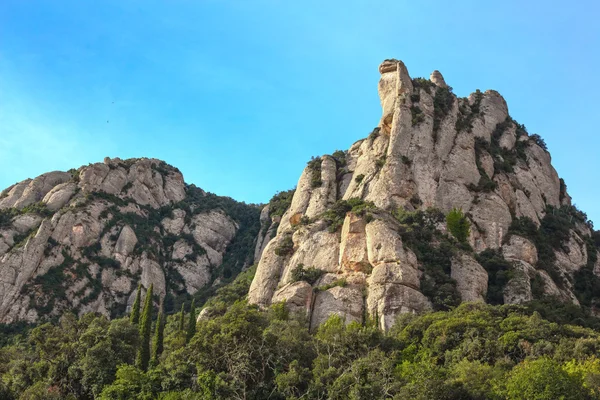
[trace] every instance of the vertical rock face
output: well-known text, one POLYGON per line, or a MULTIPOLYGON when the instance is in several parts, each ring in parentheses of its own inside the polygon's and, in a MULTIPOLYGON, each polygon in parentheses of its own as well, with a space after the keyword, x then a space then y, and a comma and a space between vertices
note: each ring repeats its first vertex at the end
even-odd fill
POLYGON ((182 175, 177 169, 155 159, 138 159, 124 160, 107 158, 103 163, 92 164, 69 172, 53 172, 14 185, 0 193, 0 324, 22 320, 32 322, 58 315, 68 309, 81 313, 93 311, 112 316, 120 315, 133 300, 138 282, 146 289, 150 284, 168 307, 174 296, 193 293, 213 282, 217 266, 233 274, 251 262, 254 248, 238 248, 235 256, 228 256, 228 247, 238 233, 245 234, 259 223, 257 207, 236 204, 233 200, 208 194, 193 186, 185 185, 182 175))
MULTIPOLYGON (((487 270, 475 259, 478 253, 491 252, 509 262, 512 279, 503 289, 506 303, 518 303, 530 300, 540 293, 559 296, 563 300, 577 302, 573 282, 577 273, 588 261, 585 227, 571 233, 554 254, 539 261, 537 243, 514 234, 515 224, 530 221, 535 230, 542 225, 548 211, 570 213, 570 199, 552 165, 544 144, 537 135, 529 136, 524 127, 510 118, 506 102, 497 91, 477 91, 466 98, 457 98, 439 71, 434 71, 429 79, 412 79, 406 66, 399 60, 389 59, 380 64, 378 91, 382 108, 382 116, 378 125, 368 137, 357 142, 343 155, 324 156, 310 162, 302 173, 290 206, 283 215, 276 234, 265 247, 263 243, 257 252, 261 257, 249 294, 249 301, 264 307, 290 296, 296 309, 307 309, 314 328, 332 314, 343 315, 347 321, 375 318, 383 329, 389 328, 399 313, 416 312, 439 307, 435 291, 430 285, 435 264, 427 264, 427 255, 410 249, 419 247, 400 211, 418 216, 426 209, 436 209, 446 214, 454 208, 461 209, 470 223, 469 251, 455 250, 444 259, 449 267, 439 273, 446 276, 445 290, 449 287, 464 301, 485 301, 490 283, 487 270), (322 270, 330 283, 324 286, 323 279, 309 283, 315 292, 310 296, 305 281, 301 286, 290 278, 290 272, 299 265, 322 270), (355 207, 357 203, 370 205, 368 212, 355 207)), ((438 223, 436 232, 429 245, 443 250, 445 227, 438 223)))

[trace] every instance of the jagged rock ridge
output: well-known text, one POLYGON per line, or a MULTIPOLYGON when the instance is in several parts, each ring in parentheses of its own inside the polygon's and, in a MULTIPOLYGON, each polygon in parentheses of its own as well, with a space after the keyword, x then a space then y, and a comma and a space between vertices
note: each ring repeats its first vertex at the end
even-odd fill
POLYGON ((252 262, 253 241, 258 231, 259 208, 207 193, 192 185, 186 185, 180 171, 157 159, 136 159, 124 160, 106 158, 103 163, 92 164, 67 172, 52 172, 13 185, 0 193, 0 322, 8 323, 20 320, 31 322, 58 315, 65 310, 73 310, 80 313, 94 311, 113 316, 122 314, 132 302, 138 282, 146 290, 151 283, 168 310, 176 298, 193 294, 211 285, 215 280, 235 273, 252 262))
POLYGON ((582 290, 582 281, 599 279, 600 266, 590 224, 584 214, 573 208, 564 184, 551 164, 551 159, 540 136, 528 134, 524 126, 510 118, 505 100, 495 91, 475 92, 467 98, 457 98, 438 70, 429 79, 411 79, 404 64, 397 60, 386 60, 381 64, 378 90, 383 112, 379 125, 368 137, 353 144, 349 150, 313 159, 304 170, 285 213, 269 217, 270 210, 263 210, 263 229, 255 254, 261 258, 249 292, 249 302, 264 306, 284 300, 291 309, 308 312, 313 328, 334 313, 345 317, 347 321, 362 321, 369 316, 376 319, 382 328, 387 329, 399 314, 440 307, 439 293, 447 289, 464 301, 481 301, 499 297, 505 303, 520 303, 544 296, 551 296, 578 304, 581 298, 597 313, 597 283, 582 290), (443 215, 455 208, 462 210, 469 219, 471 228, 467 246, 455 243, 447 234, 443 215), (429 237, 429 251, 442 254, 440 261, 429 261, 423 243, 414 240, 414 231, 429 237), (319 278, 310 283, 303 277, 310 272, 319 278))

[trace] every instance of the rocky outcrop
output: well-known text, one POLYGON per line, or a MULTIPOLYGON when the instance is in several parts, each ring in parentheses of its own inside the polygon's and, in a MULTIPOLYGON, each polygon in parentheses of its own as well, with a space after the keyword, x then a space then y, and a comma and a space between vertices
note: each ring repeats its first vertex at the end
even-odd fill
POLYGON ((472 257, 468 255, 462 254, 452 260, 451 276, 456 282, 457 289, 461 296, 462 301, 466 302, 479 301, 485 301, 488 285, 488 275, 484 268, 472 257))
MULTIPOLYGON (((273 302, 294 297, 289 307, 307 312, 314 328, 332 314, 342 315, 348 321, 375 318, 383 329, 388 329, 400 313, 425 311, 431 308, 435 290, 422 291, 424 278, 429 286, 432 280, 423 263, 426 257, 417 258, 411 247, 418 238, 404 244, 401 236, 414 228, 393 217, 398 209, 408 213, 435 208, 445 214, 455 208, 462 209, 470 223, 469 249, 455 245, 446 270, 437 273, 446 276, 445 287, 452 286, 463 301, 484 301, 488 287, 488 273, 475 259, 476 254, 488 250, 509 261, 512 279, 503 289, 505 303, 522 303, 541 295, 557 296, 566 301, 577 301, 571 282, 573 276, 587 261, 586 243, 582 238, 590 233, 586 224, 578 222, 568 242, 556 250, 553 265, 538 266, 538 250, 533 242, 509 231, 517 218, 528 218, 539 227, 547 212, 570 204, 570 198, 558 177, 543 143, 510 118, 507 102, 494 90, 477 91, 466 98, 456 98, 439 71, 433 71, 429 80, 410 77, 407 67, 400 60, 390 59, 381 63, 378 89, 382 110, 379 124, 367 138, 357 141, 341 156, 325 156, 312 160, 302 173, 290 206, 283 215, 276 234, 260 240, 255 253, 261 257, 248 297, 250 302, 265 307, 273 302), (308 283, 291 282, 291 271, 301 265, 326 272, 325 277, 311 285, 315 293, 308 297, 308 283), (371 205, 369 211, 349 209, 358 202, 371 205), (297 305, 310 299, 313 308, 297 305), (554 281, 548 271, 556 266, 558 275, 553 272, 554 281), (296 290, 301 287, 301 302, 296 290), (330 283, 322 290, 324 279, 330 283), (348 285, 335 285, 336 280, 348 285)), ((446 232, 444 224, 438 222, 429 246, 440 246, 446 232)))
MULTIPOLYGON (((68 308, 77 312, 98 312, 111 316, 117 315, 132 303, 138 283, 145 289, 152 285, 157 296, 192 294, 211 283, 216 278, 214 271, 222 264, 230 244, 238 233, 253 227, 242 226, 228 213, 226 205, 236 203, 229 198, 214 206, 216 197, 192 186, 185 186, 181 172, 161 161, 153 159, 107 159, 102 163, 93 164, 68 172, 54 172, 19 183, 4 191, 0 197, 0 323, 22 320, 32 322, 57 315, 68 308)), ((236 249, 238 259, 228 259, 229 274, 240 270, 252 261, 253 248, 236 249)), ((237 206, 237 216, 244 207, 258 225, 258 210, 254 206, 237 206)))

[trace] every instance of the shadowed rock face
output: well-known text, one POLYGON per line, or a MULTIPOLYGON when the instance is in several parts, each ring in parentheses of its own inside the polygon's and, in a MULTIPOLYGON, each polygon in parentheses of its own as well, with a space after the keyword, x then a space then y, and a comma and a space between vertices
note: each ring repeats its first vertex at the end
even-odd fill
MULTIPOLYGON (((468 240, 474 254, 454 254, 450 275, 456 282, 456 288, 464 301, 484 301, 488 285, 488 274, 473 256, 487 249, 498 249, 514 266, 514 276, 505 289, 505 302, 518 303, 532 299, 531 281, 538 273, 544 281, 543 292, 577 303, 571 283, 560 286, 544 271, 538 271, 536 246, 527 239, 509 234, 510 225, 517 217, 528 217, 538 226, 550 207, 570 206, 570 198, 561 188, 558 175, 552 166, 550 156, 524 129, 510 118, 505 100, 495 91, 475 92, 467 98, 456 98, 439 71, 434 71, 429 80, 411 78, 406 67, 401 61, 392 59, 381 63, 378 91, 382 108, 382 118, 372 134, 352 145, 346 153, 343 165, 329 156, 321 157, 321 169, 315 169, 313 162, 302 173, 290 206, 278 224, 263 219, 264 230, 277 228, 277 233, 267 244, 263 241, 257 255, 262 254, 248 297, 250 302, 265 307, 276 301, 290 299, 294 308, 307 308, 313 328, 332 314, 343 315, 347 321, 361 320, 367 316, 377 319, 381 328, 388 329, 398 314, 431 309, 430 300, 421 292, 422 266, 413 252, 403 243, 398 222, 389 213, 402 207, 408 211, 436 208, 444 213, 459 207, 471 221, 471 231, 468 240), (332 233, 324 222, 325 211, 341 200, 360 199, 374 204, 377 209, 367 220, 364 215, 347 214, 340 229, 332 233), (327 273, 313 285, 317 289, 310 297, 305 284, 297 285, 290 281, 290 271, 299 264, 315 267, 327 273), (285 255, 275 251, 291 237, 294 249, 285 255), (324 285, 323 279, 344 284, 324 285), (322 183, 314 185, 315 173, 322 183)), ((572 231, 566 249, 556 254, 556 268, 566 277, 571 276, 588 261, 583 238, 590 233, 572 231)))
MULTIPOLYGON (((153 159, 138 159, 124 160, 106 158, 103 163, 91 164, 69 172, 51 172, 15 185, 0 193, 0 323, 8 323, 20 320, 31 322, 61 313, 69 309, 82 313, 92 311, 114 316, 122 314, 133 301, 138 283, 145 289, 153 283, 155 293, 168 302, 171 297, 187 293, 192 294, 214 281, 213 270, 222 263, 229 245, 240 229, 240 224, 221 207, 214 204, 217 197, 185 184, 181 172, 161 161, 153 159)), ((252 261, 253 248, 239 261, 239 269, 252 261)), ((248 206, 248 212, 255 216, 258 225, 258 209, 248 206)))

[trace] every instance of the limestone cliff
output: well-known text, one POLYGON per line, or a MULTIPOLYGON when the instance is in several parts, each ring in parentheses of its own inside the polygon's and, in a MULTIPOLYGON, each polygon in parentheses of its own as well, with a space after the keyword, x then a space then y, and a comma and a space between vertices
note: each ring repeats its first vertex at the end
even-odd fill
POLYGON ((94 311, 113 316, 122 314, 132 302, 138 283, 145 289, 151 284, 168 309, 178 297, 185 297, 211 285, 215 279, 235 273, 252 262, 253 241, 259 229, 258 208, 207 193, 192 185, 185 185, 181 172, 161 161, 153 159, 136 159, 124 160, 106 158, 103 163, 92 164, 67 172, 52 172, 13 185, 0 193, 0 324, 22 320, 31 322, 58 315, 65 310, 73 310, 80 313, 94 311))
POLYGON ((546 296, 578 304, 581 299, 595 312, 600 286, 582 288, 582 281, 598 280, 597 245, 593 240, 591 226, 584 214, 572 207, 564 184, 551 164, 551 159, 540 136, 528 134, 525 128, 510 117, 505 99, 496 91, 475 92, 467 98, 457 98, 438 70, 433 72, 430 79, 411 78, 405 65, 399 60, 386 60, 380 66, 379 93, 383 114, 378 125, 368 137, 353 144, 349 150, 312 159, 303 171, 288 207, 282 215, 269 218, 269 210, 263 211, 263 235, 255 252, 260 261, 249 292, 249 301, 264 307, 285 300, 290 308, 307 312, 314 328, 334 312, 353 322, 374 317, 382 328, 388 328, 399 314, 451 306, 454 301, 483 301, 494 297, 498 302, 519 303, 546 296), (444 215, 454 208, 462 210, 470 222, 470 234, 467 243, 459 243, 447 233, 444 215))

